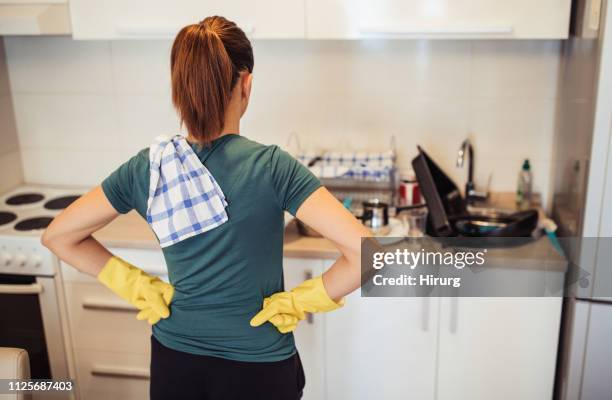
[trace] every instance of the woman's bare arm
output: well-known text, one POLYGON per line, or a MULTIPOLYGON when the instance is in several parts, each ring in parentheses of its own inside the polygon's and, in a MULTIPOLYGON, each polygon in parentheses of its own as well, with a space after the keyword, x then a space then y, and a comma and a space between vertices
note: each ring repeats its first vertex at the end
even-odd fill
POLYGON ((328 294, 333 300, 338 300, 358 288, 361 282, 361 238, 372 236, 372 232, 364 226, 325 188, 321 187, 314 192, 305 200, 297 211, 296 216, 335 244, 343 255, 323 274, 323 283, 328 294))
POLYGON ((42 237, 42 243, 61 259, 83 272, 96 276, 112 255, 109 251, 90 235, 105 226, 119 215, 107 199, 99 185, 74 202, 56 217, 45 231, 42 237))

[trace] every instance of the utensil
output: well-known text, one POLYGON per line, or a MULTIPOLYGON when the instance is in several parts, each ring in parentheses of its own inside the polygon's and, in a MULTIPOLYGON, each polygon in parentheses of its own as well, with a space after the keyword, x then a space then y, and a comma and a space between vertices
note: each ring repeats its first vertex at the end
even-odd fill
POLYGON ((406 237, 416 238, 423 237, 426 231, 427 218, 428 212, 426 207, 421 207, 417 208, 408 209, 403 211, 399 215, 405 226, 406 237))
POLYGON ((386 235, 390 232, 388 210, 388 204, 382 202, 377 199, 370 199, 370 200, 363 202, 363 213, 361 218, 364 225, 370 228, 375 235, 386 235))

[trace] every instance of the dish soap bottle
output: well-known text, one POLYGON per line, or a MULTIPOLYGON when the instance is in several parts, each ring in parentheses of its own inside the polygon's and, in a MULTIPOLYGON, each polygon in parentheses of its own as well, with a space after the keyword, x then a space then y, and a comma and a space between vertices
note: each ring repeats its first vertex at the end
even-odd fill
POLYGON ((530 164, 528 159, 525 159, 521 169, 519 173, 517 189, 516 198, 516 202, 519 208, 520 209, 528 207, 531 199, 532 191, 532 173, 530 164))

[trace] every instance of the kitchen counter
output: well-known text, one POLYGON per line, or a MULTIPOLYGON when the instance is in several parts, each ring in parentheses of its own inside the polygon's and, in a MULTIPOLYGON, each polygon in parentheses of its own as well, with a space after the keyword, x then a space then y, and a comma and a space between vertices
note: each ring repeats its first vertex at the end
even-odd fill
MULTIPOLYGON (((518 247, 491 249, 486 260, 489 267, 503 267, 511 265, 512 268, 563 271, 568 267, 565 260, 554 248, 545 235, 529 243, 518 247)), ((95 233, 94 237, 108 247, 151 249, 159 249, 159 245, 153 232, 145 221, 136 212, 132 211, 119 217, 110 224, 95 233)), ((292 220, 287 226, 285 232, 284 256, 296 258, 329 259, 334 259, 340 256, 340 252, 328 239, 302 236, 298 233, 296 221, 292 220)))
MULTIPOLYGON (((152 249, 160 249, 157 239, 147 223, 135 210, 128 213, 121 215, 105 227, 94 233, 94 237, 106 246, 111 247, 129 248, 152 249)), ((305 237, 298 234, 296 222, 292 221, 287 226, 285 233, 284 255, 288 257, 322 259, 333 259, 338 257, 340 253, 330 241, 322 238, 305 237)))
POLYGON ((120 215, 108 225, 97 231, 92 236, 106 246, 111 247, 148 249, 160 249, 156 236, 147 223, 134 209, 128 213, 120 215))
POLYGON ((339 250, 327 239, 314 237, 308 237, 300 235, 297 229, 297 224, 296 220, 292 220, 287 226, 285 230, 284 253, 286 257, 323 259, 334 259, 340 256, 339 250))
MULTIPOLYGON (((521 246, 509 248, 498 248, 489 252, 488 258, 491 262, 489 266, 504 267, 511 259, 512 268, 529 269, 538 269, 558 271, 565 271, 567 267, 566 261, 554 248, 545 235, 529 243, 521 246)), ((143 218, 135 210, 125 214, 121 215, 108 225, 96 232, 93 236, 102 243, 110 247, 153 249, 160 248, 153 232, 143 218)), ((302 236, 298 233, 296 221, 292 220, 285 229, 284 257, 323 259, 334 259, 340 256, 340 252, 328 239, 302 236)), ((513 195, 508 193, 497 193, 492 195, 490 200, 486 205, 490 207, 497 207, 507 209, 514 209, 513 195)), ((540 215, 544 214, 540 207, 540 215)))

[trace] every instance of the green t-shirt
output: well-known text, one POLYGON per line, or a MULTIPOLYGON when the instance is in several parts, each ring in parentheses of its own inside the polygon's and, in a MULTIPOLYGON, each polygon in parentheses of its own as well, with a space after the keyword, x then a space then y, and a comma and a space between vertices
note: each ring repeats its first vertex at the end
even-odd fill
MULTIPOLYGON (((221 357, 233 360, 263 362, 284 360, 295 353, 293 334, 281 334, 270 322, 254 329, 248 322, 261 308, 264 298, 284 289, 282 264, 283 254, 284 209, 294 215, 305 199, 321 185, 318 179, 305 167, 287 153, 276 146, 265 146, 235 134, 221 136, 204 149, 192 144, 192 148, 214 177, 224 193, 227 201, 228 222, 214 229, 181 241, 163 249, 170 282, 175 288, 170 317, 162 320, 153 326, 153 336, 165 346, 183 352, 221 357)), ((121 214, 134 209, 145 219, 149 189, 149 162, 148 149, 143 149, 117 169, 102 182, 103 191, 114 208, 121 214)))

